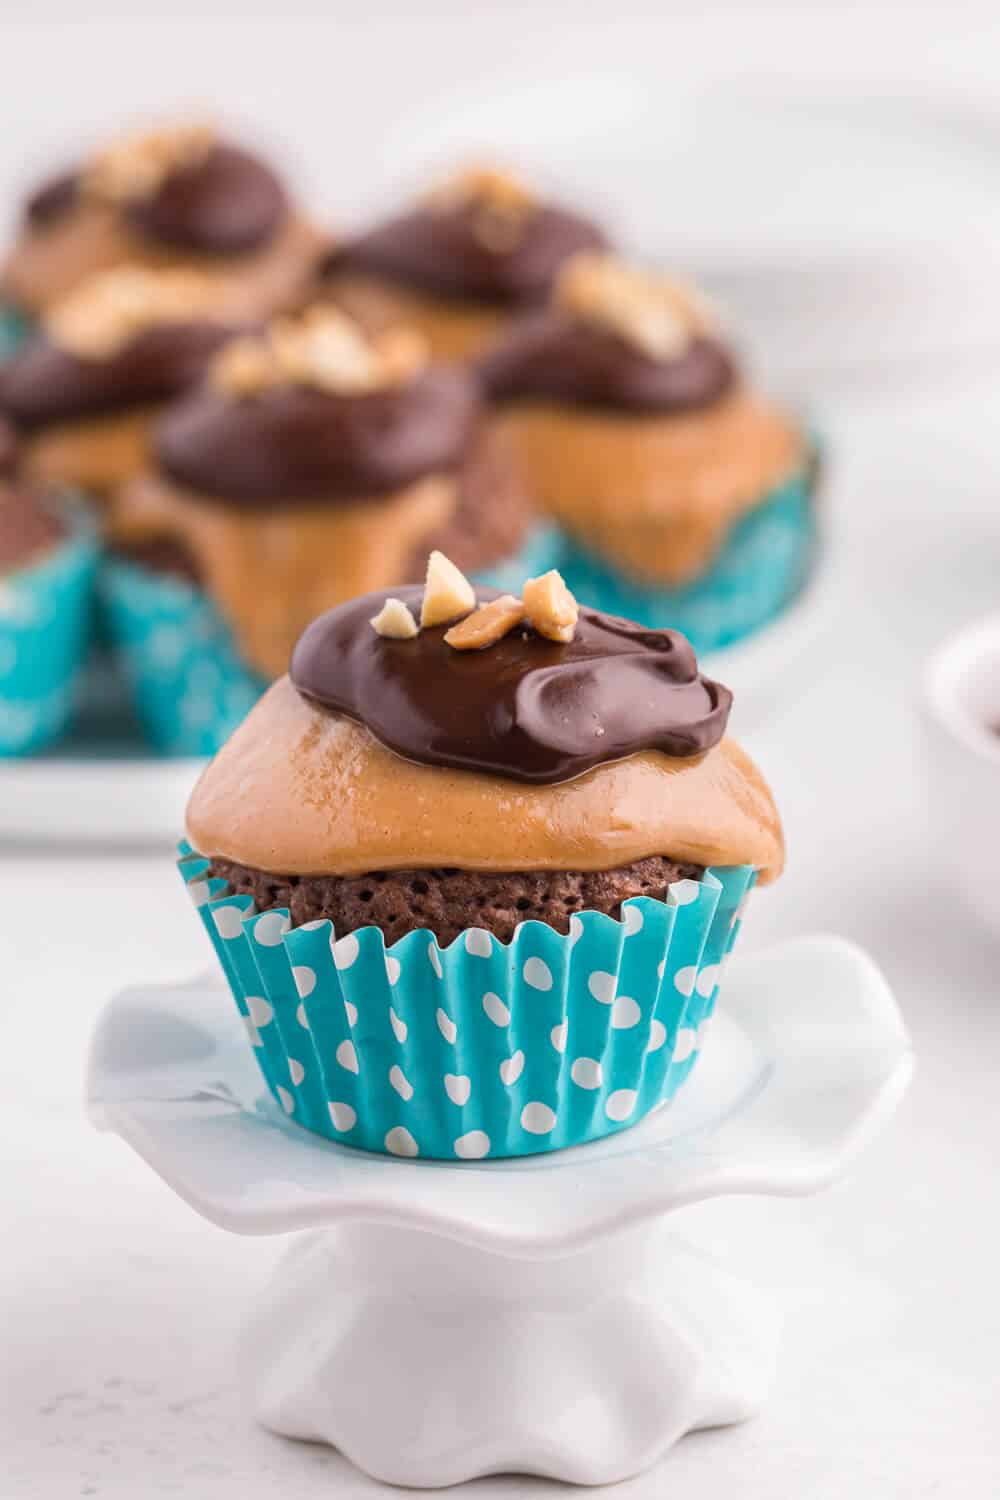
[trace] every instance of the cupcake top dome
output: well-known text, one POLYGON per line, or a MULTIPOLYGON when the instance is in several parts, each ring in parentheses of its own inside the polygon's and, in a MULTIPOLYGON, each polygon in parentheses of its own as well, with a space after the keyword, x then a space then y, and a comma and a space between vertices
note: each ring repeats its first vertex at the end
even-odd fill
POLYGON ((782 828, 768 788, 747 756, 724 733, 732 698, 727 689, 701 675, 686 639, 671 631, 653 631, 577 606, 556 572, 527 582, 521 598, 477 590, 441 555, 432 554, 426 587, 372 594, 329 611, 306 630, 293 654, 290 676, 276 682, 202 776, 187 810, 190 841, 202 853, 270 871, 347 875, 373 870, 447 868, 488 870, 609 869, 660 853, 706 866, 752 864, 766 881, 779 875, 783 862, 782 828))
POLYGON ((27 429, 163 399, 178 393, 202 373, 210 358, 234 333, 220 320, 210 280, 194 272, 122 266, 90 276, 43 315, 39 332, 20 347, 0 368, 0 406, 17 425, 27 429))
POLYGON ((468 297, 503 305, 544 301, 562 264, 578 250, 603 247, 606 237, 596 224, 560 205, 542 200, 517 178, 492 168, 473 166, 444 183, 411 208, 357 237, 333 248, 323 265, 326 271, 354 270, 382 275, 427 292, 451 297, 468 297))
POLYGON ((187 122, 129 134, 101 149, 88 160, 45 183, 30 196, 25 207, 26 224, 34 230, 47 230, 66 218, 84 200, 116 208, 131 227, 147 238, 172 249, 224 256, 257 249, 273 238, 290 214, 285 189, 272 169, 257 156, 222 138, 213 126, 200 122, 187 122))
POLYGON ((667 277, 637 269, 608 253, 585 251, 571 257, 560 269, 548 307, 517 321, 506 336, 482 357, 478 370, 492 398, 537 397, 639 411, 677 411, 707 405, 726 393, 736 382, 735 362, 720 340, 715 312, 696 289, 667 277))
POLYGON ((270 505, 283 499, 351 498, 393 490, 433 471, 454 469, 461 460, 480 409, 474 381, 458 370, 433 367, 420 337, 400 328, 368 335, 336 308, 319 306, 296 318, 277 319, 263 333, 236 340, 220 353, 203 384, 171 409, 157 429, 156 455, 164 472, 177 482, 238 506, 270 505))

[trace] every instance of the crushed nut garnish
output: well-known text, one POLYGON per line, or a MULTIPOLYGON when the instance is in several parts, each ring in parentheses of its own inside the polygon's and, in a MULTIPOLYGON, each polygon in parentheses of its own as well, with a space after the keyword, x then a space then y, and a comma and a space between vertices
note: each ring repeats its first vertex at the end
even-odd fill
POLYGON ((413 615, 404 602, 397 598, 389 597, 379 612, 370 622, 377 634, 386 638, 402 640, 415 638, 419 632, 419 627, 413 615))
POLYGON ((122 266, 89 277, 58 303, 43 318, 45 332, 55 344, 82 358, 101 359, 112 355, 140 333, 158 324, 190 321, 210 317, 213 295, 211 281, 193 271, 153 271, 135 267, 122 266))
POLYGON ((524 607, 528 622, 539 635, 560 643, 567 643, 574 638, 579 612, 577 602, 558 571, 553 569, 543 575, 527 581, 523 589, 524 607))
POLYGON ((525 618, 525 609, 522 601, 508 594, 499 597, 481 606, 445 633, 444 641, 456 650, 479 650, 495 644, 517 626, 525 618))
POLYGON ((429 556, 420 619, 421 629, 448 623, 468 614, 476 608, 476 598, 472 584, 450 559, 435 549, 429 556))
POLYGON ((444 211, 465 208, 472 212, 473 234, 485 248, 496 253, 506 253, 513 249, 521 238, 526 221, 537 207, 537 200, 528 187, 512 174, 492 167, 474 166, 462 171, 432 191, 427 200, 434 208, 444 211))
POLYGON ((279 318, 261 335, 239 340, 238 354, 228 345, 212 364, 211 379, 222 390, 237 397, 253 395, 270 388, 290 384, 309 386, 335 394, 354 395, 401 385, 418 375, 429 359, 427 345, 420 335, 406 328, 391 328, 369 337, 353 320, 333 306, 317 306, 296 317, 279 318))
POLYGON ((84 192, 111 202, 120 202, 152 196, 171 173, 196 164, 205 158, 216 144, 217 134, 213 127, 202 122, 191 121, 131 134, 109 145, 94 156, 82 174, 84 192))
POLYGON ((664 276, 641 271, 606 253, 586 251, 573 256, 560 271, 555 288, 555 304, 579 319, 614 332, 651 359, 666 360, 682 356, 696 336, 713 330, 716 320, 706 300, 696 289, 664 276))

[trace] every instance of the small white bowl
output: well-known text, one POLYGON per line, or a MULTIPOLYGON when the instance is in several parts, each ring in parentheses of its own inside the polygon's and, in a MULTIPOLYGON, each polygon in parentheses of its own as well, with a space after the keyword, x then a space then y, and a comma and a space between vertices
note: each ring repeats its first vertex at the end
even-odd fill
POLYGON ((924 674, 923 699, 930 778, 932 832, 970 906, 1000 935, 1000 617, 999 613, 972 624, 953 636, 931 656, 924 674))

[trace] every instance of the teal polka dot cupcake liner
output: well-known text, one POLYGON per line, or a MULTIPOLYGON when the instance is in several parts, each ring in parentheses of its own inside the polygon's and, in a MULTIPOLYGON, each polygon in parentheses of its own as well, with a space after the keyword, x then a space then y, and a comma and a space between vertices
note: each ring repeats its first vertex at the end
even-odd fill
POLYGON ((101 569, 100 592, 105 632, 118 653, 142 727, 153 746, 163 753, 178 756, 213 755, 245 717, 268 684, 245 665, 236 650, 231 631, 210 599, 189 583, 121 560, 108 560, 101 569))
POLYGON ((0 304, 0 361, 11 355, 27 335, 30 329, 28 321, 13 308, 0 304))
POLYGON ((755 632, 780 615, 797 596, 808 579, 816 555, 819 535, 815 490, 817 465, 815 458, 735 525, 708 575, 682 588, 647 587, 630 580, 599 558, 566 539, 558 566, 572 592, 581 600, 613 614, 634 619, 651 628, 674 628, 685 634, 698 654, 721 649, 755 632))
POLYGON ((94 590, 98 553, 95 537, 85 522, 74 519, 74 533, 37 564, 0 578, 0 756, 9 757, 33 753, 59 737, 66 727, 76 706, 81 675, 93 635, 94 590))
POLYGON ((230 893, 224 881, 207 877, 208 862, 182 845, 179 867, 217 955, 277 1110, 311 1132, 345 1145, 388 1155, 448 1160, 523 1157, 600 1139, 631 1125, 674 1096, 696 1064, 716 1002, 722 965, 735 940, 755 873, 751 867, 717 868, 669 887, 665 901, 642 897, 624 902, 621 921, 591 910, 573 916, 566 937, 537 921, 524 922, 506 945, 481 928, 469 928, 443 950, 428 930, 413 931, 387 949, 381 929, 370 926, 339 938, 329 920, 291 928, 287 910, 257 912, 251 896, 230 893))

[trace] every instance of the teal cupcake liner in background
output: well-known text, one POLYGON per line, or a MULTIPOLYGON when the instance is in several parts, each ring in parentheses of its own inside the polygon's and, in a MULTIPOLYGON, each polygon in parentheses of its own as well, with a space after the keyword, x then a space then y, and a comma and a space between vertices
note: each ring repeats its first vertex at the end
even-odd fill
POLYGON ((386 949, 382 929, 370 926, 338 939, 328 919, 291 928, 286 909, 258 913, 250 896, 229 893, 224 881, 207 878, 208 862, 183 845, 179 865, 240 1011, 265 1082, 281 1110, 302 1127, 336 1142, 384 1154, 449 1160, 529 1156, 601 1138, 627 1127, 673 1097, 695 1065, 716 1000, 721 964, 732 946, 756 871, 746 866, 708 870, 701 882, 683 879, 669 888, 665 902, 643 896, 624 902, 621 921, 591 910, 572 917, 567 937, 538 921, 524 922, 507 945, 480 928, 469 928, 444 950, 426 928, 410 933, 386 949))
POLYGON ((0 578, 0 756, 9 757, 34 752, 59 737, 74 711, 82 671, 91 642, 94 612, 94 589, 98 552, 96 540, 85 523, 75 521, 76 531, 38 563, 0 578))
POLYGON ((230 630, 213 603, 201 590, 184 580, 154 572, 132 562, 110 559, 101 567, 100 592, 106 633, 118 653, 140 722, 152 745, 162 753, 179 756, 213 755, 236 729, 268 684, 244 664, 236 650, 230 630))
POLYGON ((29 331, 29 323, 23 316, 11 307, 0 304, 0 361, 6 358, 17 348, 29 331))
POLYGON ((682 588, 645 585, 630 579, 567 538, 557 564, 567 584, 578 599, 614 615, 634 619, 651 628, 673 628, 685 634, 698 654, 720 649, 759 630, 783 612, 805 585, 815 560, 819 536, 816 497, 816 464, 814 460, 734 525, 709 574, 682 588))
POLYGON ((560 566, 563 542, 557 527, 539 524, 532 529, 521 549, 507 558, 473 573, 473 581, 519 596, 526 580, 560 566))

